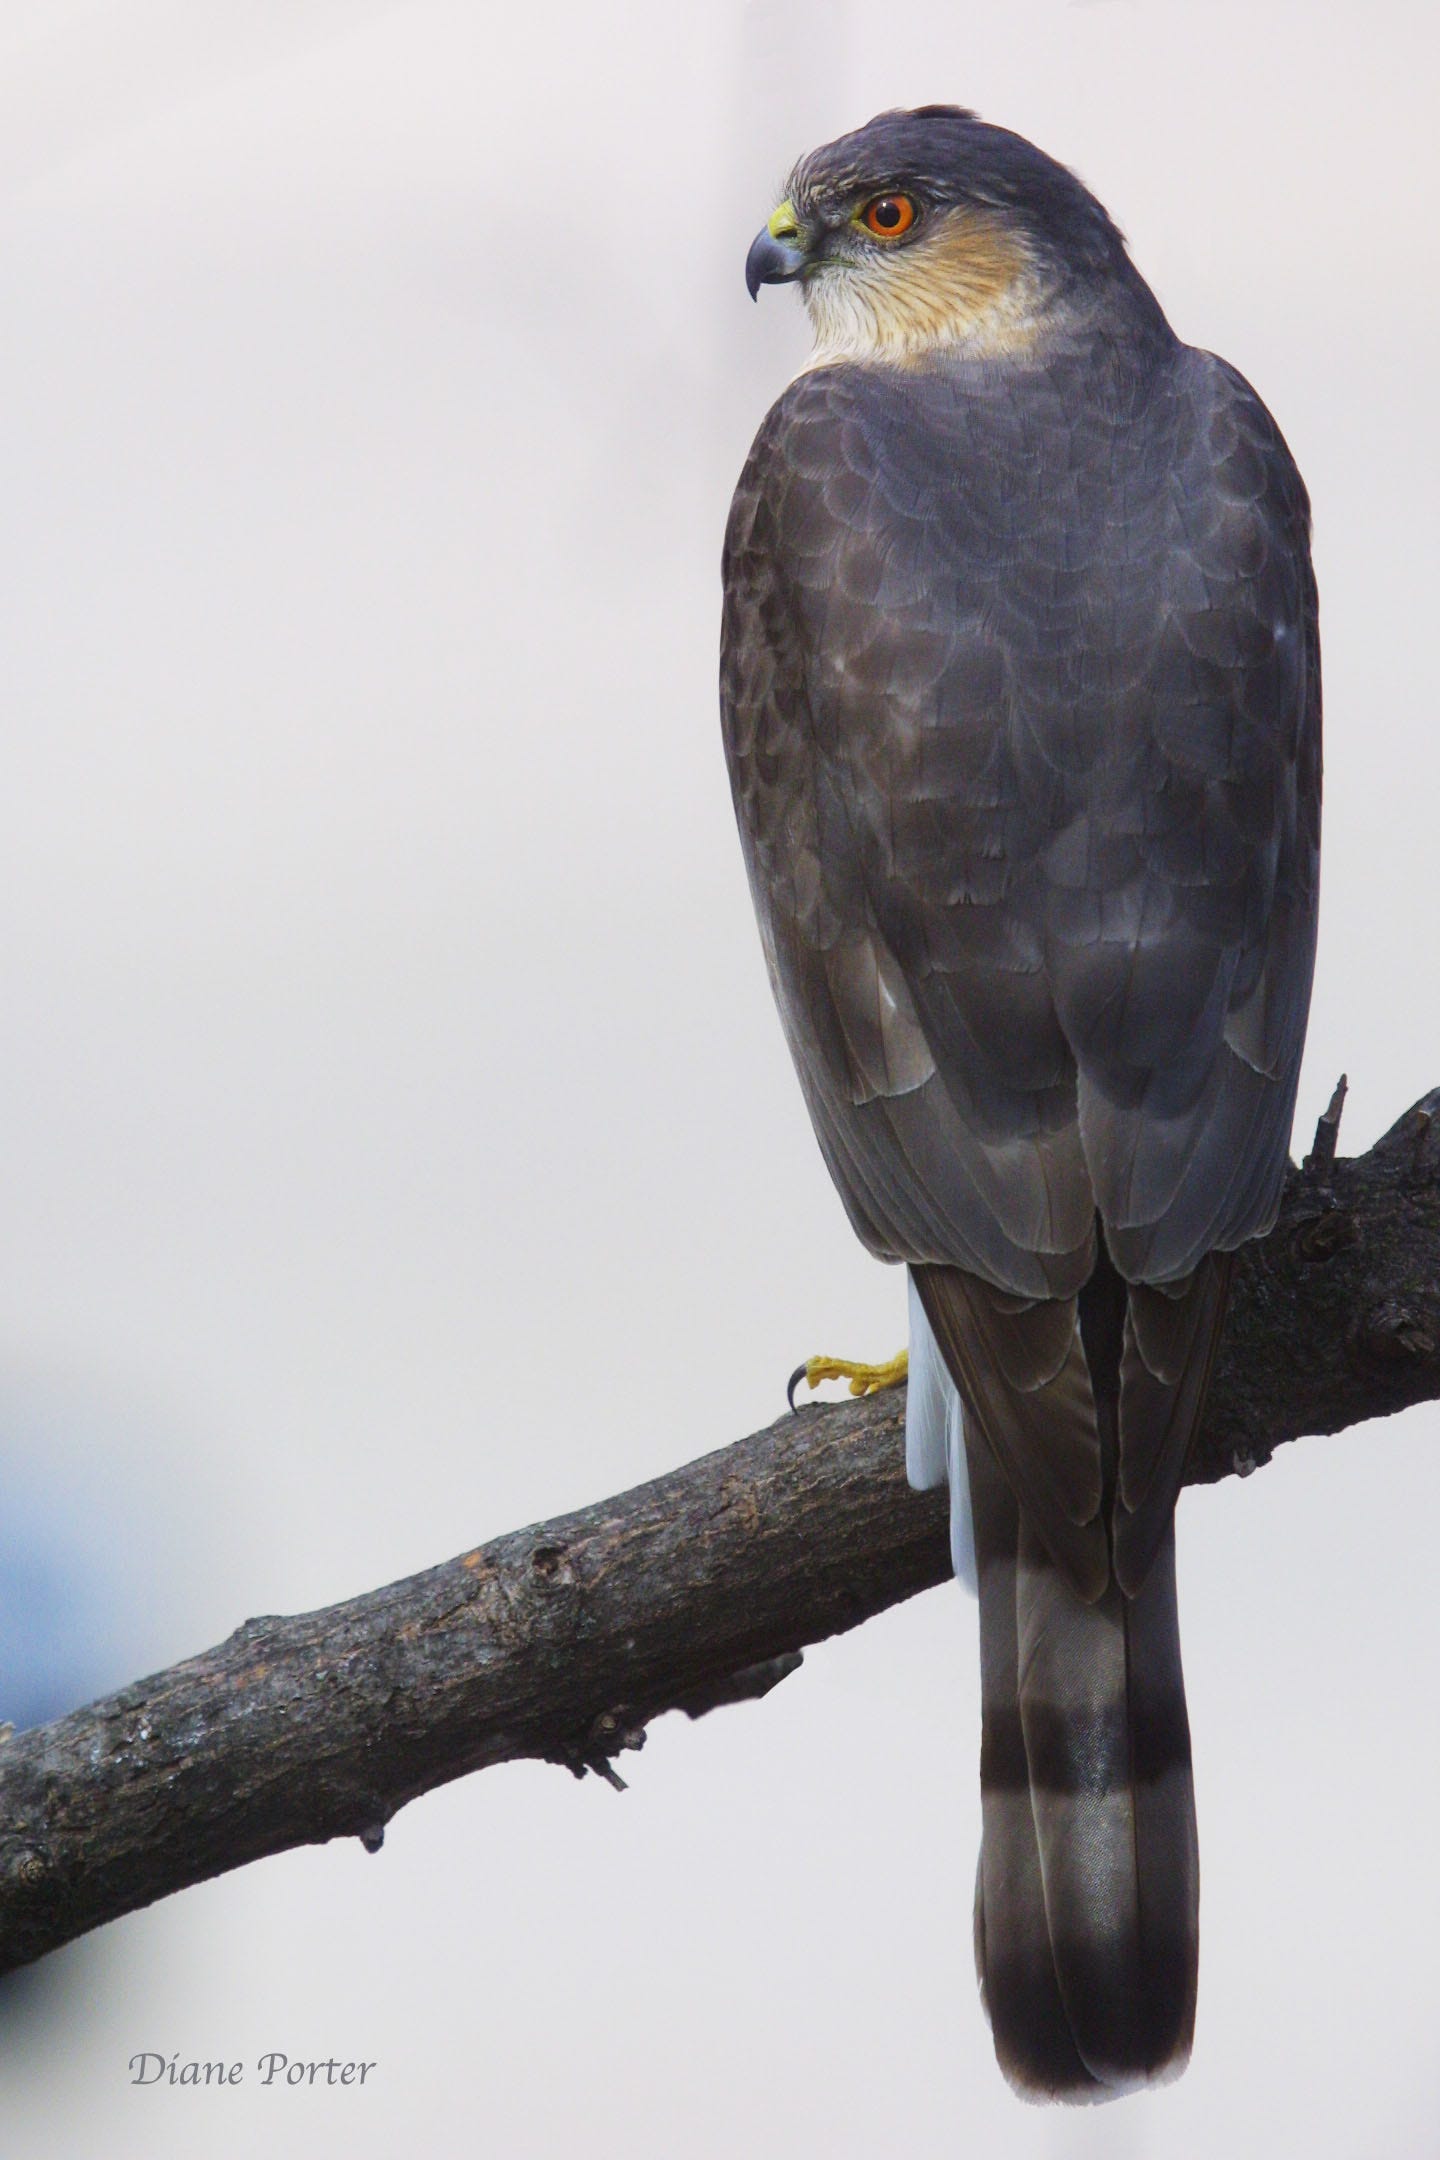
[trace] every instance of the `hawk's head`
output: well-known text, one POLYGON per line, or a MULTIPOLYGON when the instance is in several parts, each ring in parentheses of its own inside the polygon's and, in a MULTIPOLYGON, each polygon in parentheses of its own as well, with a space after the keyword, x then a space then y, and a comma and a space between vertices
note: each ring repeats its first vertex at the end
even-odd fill
POLYGON ((1140 286, 1116 227, 1076 176, 1027 141, 956 106, 926 106, 913 111, 891 111, 801 159, 789 177, 784 198, 750 248, 745 275, 753 298, 762 284, 799 280, 817 338, 818 357, 917 361, 941 348, 998 354, 1025 348, 1097 287, 1140 286))

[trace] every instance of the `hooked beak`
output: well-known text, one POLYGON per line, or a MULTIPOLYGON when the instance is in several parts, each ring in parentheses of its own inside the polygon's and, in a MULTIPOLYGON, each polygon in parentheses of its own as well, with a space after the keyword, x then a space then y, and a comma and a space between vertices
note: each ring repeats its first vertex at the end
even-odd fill
POLYGON ((746 257, 745 274, 747 289, 753 301, 757 299, 761 285, 794 281, 802 274, 807 262, 806 251, 793 240, 776 238, 768 227, 757 234, 746 257))

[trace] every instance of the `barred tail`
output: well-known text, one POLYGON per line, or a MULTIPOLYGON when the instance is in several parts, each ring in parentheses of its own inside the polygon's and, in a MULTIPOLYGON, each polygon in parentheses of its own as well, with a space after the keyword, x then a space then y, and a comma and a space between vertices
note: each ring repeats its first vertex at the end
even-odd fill
POLYGON ((983 1834, 975 1912, 976 1966, 1001 2065, 1013 2086, 1031 2098, 1094 2101, 1179 2073, 1189 2057, 1195 2010, 1198 1960, 1198 1852, 1176 1604, 1173 1523, 1133 1599, 1112 1583, 1095 1603, 1083 1603, 1027 1524, 983 1441, 971 1438, 968 1451, 979 1581, 983 1709, 981 1774, 983 1834))

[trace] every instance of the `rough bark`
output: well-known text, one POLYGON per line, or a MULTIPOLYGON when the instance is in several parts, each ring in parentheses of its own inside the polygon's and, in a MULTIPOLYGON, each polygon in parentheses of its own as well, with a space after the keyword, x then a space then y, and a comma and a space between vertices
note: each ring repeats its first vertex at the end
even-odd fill
MULTIPOLYGON (((111 1919, 188 1885, 293 1845, 352 1834, 378 1850, 387 1818, 429 1787, 509 1758, 541 1758, 619 1781, 613 1759, 642 1744, 647 1722, 670 1708, 695 1714, 764 1693, 799 1662, 799 1650, 947 1577, 944 1499, 910 1492, 903 1479, 903 1390, 864 1401, 812 1408, 627 1494, 502 1538, 417 1576, 315 1614, 250 1620, 219 1647, 0 1747, 0 1971, 10 1970, 111 1919)), ((1250 1472, 1292 1437, 1336 1430, 1440 1394, 1440 1089, 1416 1106, 1364 1158, 1335 1159, 1341 1086, 1303 1169, 1292 1173, 1276 1231, 1240 1255, 1227 1334, 1190 1481, 1250 1472)))

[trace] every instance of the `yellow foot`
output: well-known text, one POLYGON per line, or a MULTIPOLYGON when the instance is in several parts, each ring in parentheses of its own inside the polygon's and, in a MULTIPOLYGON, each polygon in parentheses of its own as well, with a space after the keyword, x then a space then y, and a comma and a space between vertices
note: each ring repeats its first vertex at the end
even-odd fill
POLYGON ((908 1351, 902 1351, 883 1364, 866 1364, 832 1357, 820 1356, 810 1358, 792 1374, 787 1386, 787 1399, 792 1410, 796 1410, 795 1391, 802 1380, 812 1389, 826 1380, 848 1380, 850 1395, 857 1397, 865 1397, 905 1382, 908 1374, 908 1351))

